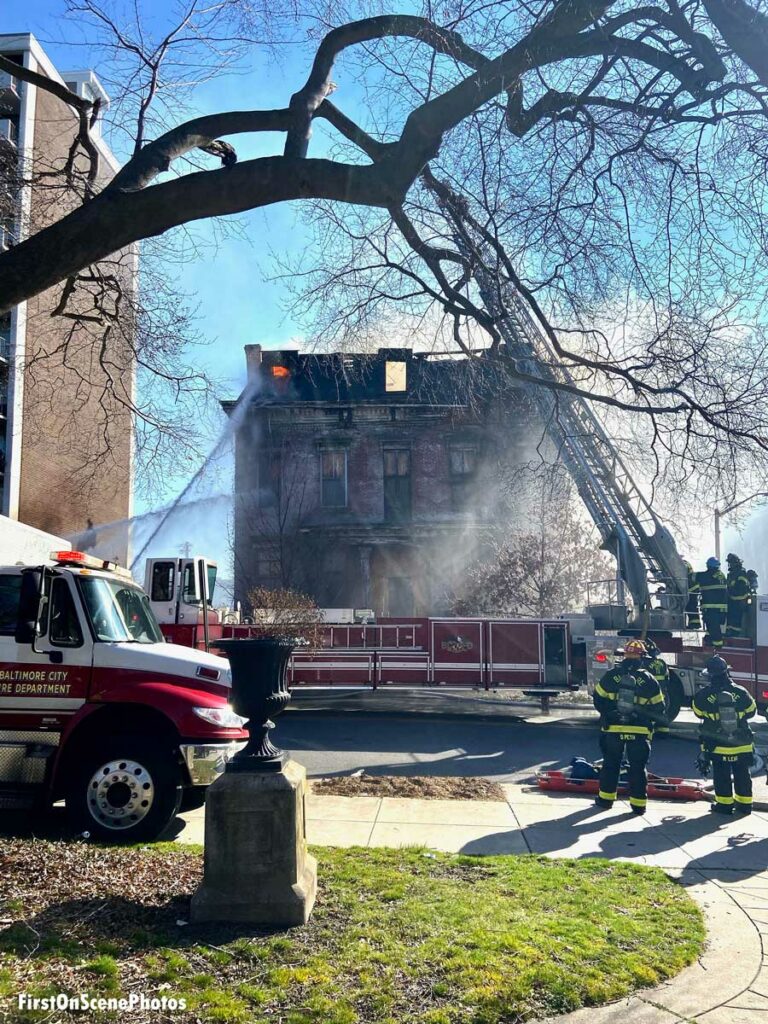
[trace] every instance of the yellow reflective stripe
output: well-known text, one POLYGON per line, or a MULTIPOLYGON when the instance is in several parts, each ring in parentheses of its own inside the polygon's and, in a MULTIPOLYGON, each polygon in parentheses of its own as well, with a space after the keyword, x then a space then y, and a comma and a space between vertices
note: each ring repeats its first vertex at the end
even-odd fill
POLYGON ((646 698, 638 697, 635 702, 640 705, 645 705, 649 703, 650 699, 651 698, 646 698))
POLYGON ((600 683, 596 683, 595 692, 600 696, 609 699, 613 700, 617 699, 617 694, 608 692, 604 689, 600 683))
POLYGON ((734 798, 731 796, 722 796, 716 795, 715 799, 718 804, 728 805, 732 805, 734 802, 734 798))
POLYGON ((649 699, 649 703, 654 704, 659 703, 664 701, 664 697, 662 693, 658 693, 653 697, 649 699))
POLYGON ((728 596, 732 602, 739 601, 745 601, 749 599, 750 594, 744 595, 736 595, 732 594, 728 596))
POLYGON ((751 805, 753 802, 753 796, 742 796, 735 794, 734 798, 736 802, 743 804, 747 804, 751 805))
POLYGON ((718 610, 727 611, 727 603, 705 603, 703 602, 701 606, 702 610, 718 610))
POLYGON ((630 797, 629 800, 631 806, 642 807, 647 807, 647 799, 643 798, 630 797))
POLYGON ((753 753, 754 749, 753 744, 751 743, 746 745, 729 747, 727 746, 717 746, 713 749, 713 753, 725 755, 735 755, 743 753, 753 753))
POLYGON ((748 707, 746 707, 742 713, 747 714, 753 711, 756 711, 757 707, 756 703, 753 699, 748 707))
POLYGON ((704 718, 712 718, 715 716, 710 713, 701 709, 694 703, 692 705, 692 709, 697 717, 704 718))
POLYGON ((647 726, 635 725, 610 725, 601 731, 615 733, 623 733, 637 735, 650 735, 650 730, 647 726))
POLYGON ((607 800, 611 801, 617 799, 617 792, 610 793, 600 790, 599 789, 598 796, 600 799, 607 800))

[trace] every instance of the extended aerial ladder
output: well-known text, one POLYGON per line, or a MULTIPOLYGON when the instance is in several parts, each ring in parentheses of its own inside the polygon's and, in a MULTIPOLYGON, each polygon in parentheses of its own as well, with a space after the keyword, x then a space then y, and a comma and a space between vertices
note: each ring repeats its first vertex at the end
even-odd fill
MULTIPOLYGON (((522 382, 543 419, 549 434, 601 536, 602 547, 614 555, 617 563, 617 578, 625 584, 634 602, 634 616, 629 625, 644 629, 684 629, 687 598, 687 570, 672 537, 648 503, 587 401, 570 389, 578 385, 504 270, 498 253, 465 212, 459 199, 455 203, 442 196, 441 205, 455 226, 454 237, 460 252, 474 263, 475 278, 485 308, 492 315, 507 352, 518 370, 541 381, 541 387, 533 381, 522 382), (659 596, 659 608, 651 607, 651 587, 659 596)), ((597 628, 611 628, 626 624, 616 620, 615 612, 624 604, 621 591, 618 603, 591 606, 597 628)))

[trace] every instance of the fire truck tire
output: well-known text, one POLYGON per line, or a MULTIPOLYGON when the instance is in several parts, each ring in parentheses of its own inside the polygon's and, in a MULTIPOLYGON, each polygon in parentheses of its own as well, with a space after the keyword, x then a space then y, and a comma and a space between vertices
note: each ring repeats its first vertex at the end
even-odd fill
POLYGON ((668 719, 671 723, 678 717, 683 703, 683 690, 682 683, 678 675, 672 670, 669 675, 669 681, 664 694, 668 719))
POLYGON ((126 843, 152 840, 162 833, 179 810, 182 794, 180 770, 172 750, 149 743, 144 738, 125 736, 87 749, 74 767, 65 796, 67 811, 71 824, 78 832, 89 834, 90 838, 109 843, 126 843))

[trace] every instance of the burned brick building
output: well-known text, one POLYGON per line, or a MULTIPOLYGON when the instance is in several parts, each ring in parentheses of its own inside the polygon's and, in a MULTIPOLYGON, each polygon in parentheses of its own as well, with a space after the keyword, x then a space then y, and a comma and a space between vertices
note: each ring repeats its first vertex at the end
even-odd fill
POLYGON ((408 350, 382 349, 371 355, 317 355, 248 345, 246 351, 249 381, 239 400, 222 403, 227 414, 235 420, 235 513, 234 544, 235 596, 247 606, 250 588, 289 586, 311 593, 322 607, 373 609, 378 616, 438 615, 448 610, 457 575, 479 555, 498 514, 498 483, 502 467, 524 462, 539 436, 524 391, 499 383, 497 366, 481 359, 437 358, 408 350))

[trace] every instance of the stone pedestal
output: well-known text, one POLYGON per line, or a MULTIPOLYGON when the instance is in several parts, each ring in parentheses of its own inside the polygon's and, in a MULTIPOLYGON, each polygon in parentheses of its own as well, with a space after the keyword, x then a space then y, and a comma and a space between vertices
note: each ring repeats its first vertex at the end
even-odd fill
POLYGON ((306 924, 313 907, 316 893, 317 865, 306 849, 305 812, 306 771, 298 762, 288 761, 281 771, 223 773, 209 789, 206 797, 204 879, 192 899, 191 918, 193 922, 239 922, 262 926, 288 927, 306 924))

